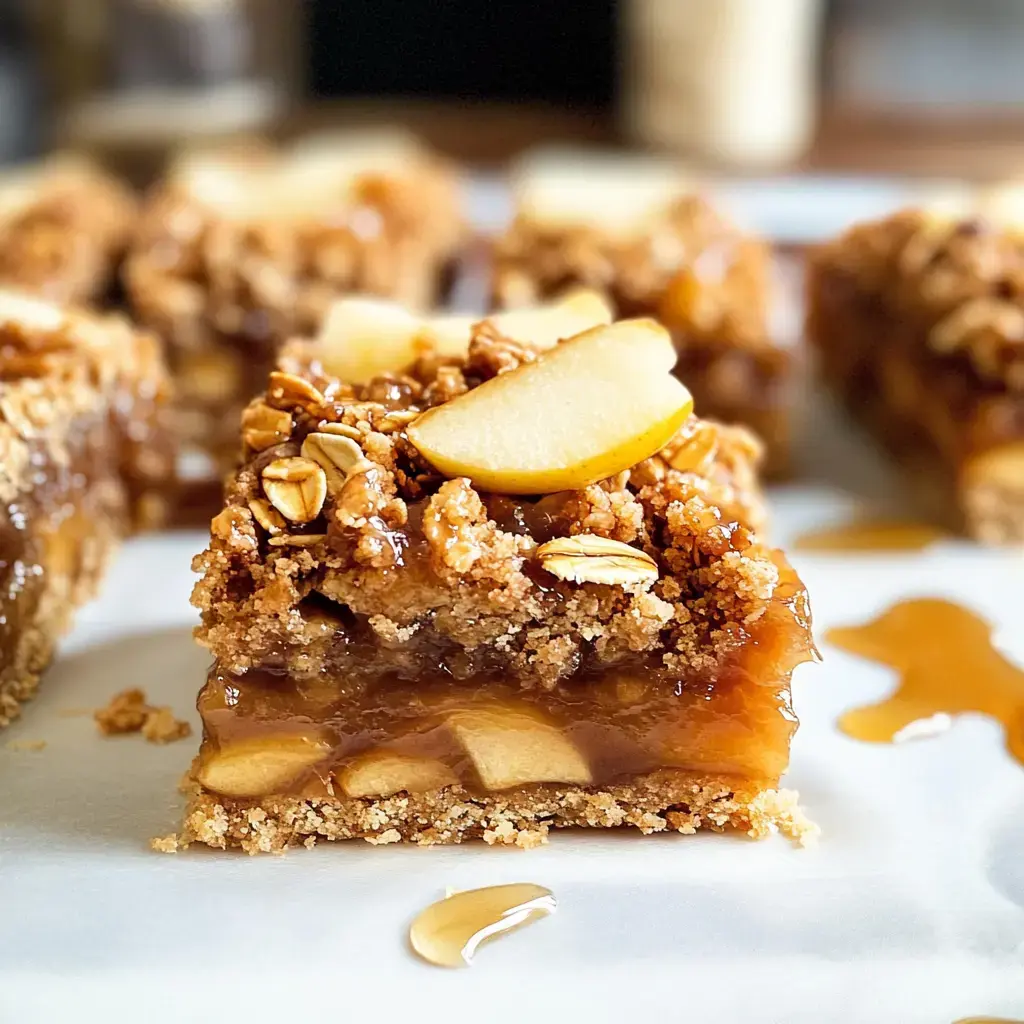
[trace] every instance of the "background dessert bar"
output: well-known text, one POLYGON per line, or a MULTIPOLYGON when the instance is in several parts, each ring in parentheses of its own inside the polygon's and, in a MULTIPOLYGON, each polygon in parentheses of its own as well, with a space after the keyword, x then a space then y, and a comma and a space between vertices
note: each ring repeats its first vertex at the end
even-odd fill
POLYGON ((72 314, 13 292, 0 292, 0 726, 7 724, 32 693, 75 609, 94 594, 120 539, 132 529, 154 527, 162 521, 164 485, 172 470, 173 452, 166 422, 167 380, 155 338, 134 330, 121 318, 72 314))

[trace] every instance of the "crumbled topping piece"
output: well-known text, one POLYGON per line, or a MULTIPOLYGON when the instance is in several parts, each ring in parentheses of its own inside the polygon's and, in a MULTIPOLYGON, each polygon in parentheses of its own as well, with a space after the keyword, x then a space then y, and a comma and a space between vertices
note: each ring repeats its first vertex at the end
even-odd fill
POLYGON ((114 695, 106 706, 95 711, 94 717, 101 732, 107 735, 113 735, 140 732, 149 743, 163 744, 176 741, 191 735, 190 723, 175 718, 169 706, 152 706, 147 703, 145 692, 135 687, 114 695))

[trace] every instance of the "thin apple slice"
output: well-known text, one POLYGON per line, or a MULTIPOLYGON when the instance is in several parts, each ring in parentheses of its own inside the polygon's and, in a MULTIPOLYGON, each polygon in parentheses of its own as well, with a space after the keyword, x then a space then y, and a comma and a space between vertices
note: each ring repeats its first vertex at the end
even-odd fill
POLYGON ((320 736, 305 734, 255 737, 223 746, 215 752, 204 755, 195 777, 206 789, 229 797, 244 798, 275 794, 298 779, 302 773, 327 757, 332 746, 320 736))
POLYGON ((497 313, 485 318, 471 313, 425 318, 416 315, 397 303, 379 299, 355 296, 342 299, 333 304, 324 322, 318 339, 321 361, 328 372, 349 383, 364 383, 384 372, 402 372, 428 351, 446 357, 462 357, 468 349, 474 324, 486 318, 506 337, 541 348, 547 348, 590 327, 611 322, 611 310, 606 300, 596 291, 577 289, 549 303, 519 310, 497 313))
POLYGON ((534 783, 552 782, 587 784, 593 780, 587 761, 560 729, 527 712, 500 707, 454 711, 446 721, 472 761, 483 785, 489 790, 501 790, 534 783))
POLYGON ((458 780, 453 770, 439 760, 385 751, 372 751, 347 765, 336 774, 337 781, 346 796, 361 798, 389 796, 402 791, 413 793, 436 790, 455 784, 458 780))
POLYGON ((468 477, 480 489, 505 494, 539 494, 578 489, 636 465, 665 446, 692 411, 692 399, 686 388, 670 374, 677 356, 668 333, 653 320, 639 319, 593 328, 548 351, 536 361, 500 375, 447 403, 425 413, 408 426, 408 437, 425 458, 446 477, 468 477))

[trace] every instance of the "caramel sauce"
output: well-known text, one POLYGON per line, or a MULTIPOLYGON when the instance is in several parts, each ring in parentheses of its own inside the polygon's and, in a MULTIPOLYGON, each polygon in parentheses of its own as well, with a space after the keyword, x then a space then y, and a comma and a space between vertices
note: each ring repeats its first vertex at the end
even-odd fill
POLYGON ((531 883, 517 883, 457 892, 425 908, 413 921, 409 930, 409 941, 413 950, 425 961, 437 966, 453 968, 470 966, 476 951, 483 942, 534 922, 553 913, 556 908, 556 899, 550 889, 531 883))
POLYGON ((952 1023, 954 1024, 1024 1024, 1024 1022, 1016 1019, 1000 1018, 995 1018, 994 1017, 976 1017, 962 1018, 952 1023))
POLYGON ((839 729, 856 738, 871 742, 896 742, 946 729, 953 714, 968 712, 985 713, 1005 725, 1007 748, 1016 759, 1024 764, 1024 671, 1011 663, 992 644, 992 627, 972 611, 942 599, 916 599, 899 602, 873 621, 861 626, 832 628, 826 638, 839 648, 892 667, 900 674, 896 692, 877 704, 851 710, 840 718, 839 729))
POLYGON ((814 552, 857 553, 911 551, 920 551, 948 537, 948 533, 934 525, 909 521, 879 519, 849 522, 808 532, 798 537, 794 545, 795 550, 814 552))

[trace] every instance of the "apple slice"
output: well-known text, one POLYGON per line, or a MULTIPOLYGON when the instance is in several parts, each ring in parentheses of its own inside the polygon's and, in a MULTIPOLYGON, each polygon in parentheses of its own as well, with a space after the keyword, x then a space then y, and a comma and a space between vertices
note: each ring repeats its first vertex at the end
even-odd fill
POLYGON ((670 374, 677 357, 668 332, 653 320, 639 319, 593 328, 550 350, 535 362, 497 376, 461 396, 420 416, 408 427, 408 438, 432 465, 447 477, 468 477, 478 488, 502 494, 539 494, 578 489, 636 465, 662 448, 673 436, 692 411, 692 399, 686 388, 670 374))
POLYGON ((317 735, 281 735, 257 737, 229 744, 203 757, 195 777, 207 790, 231 797, 242 798, 276 794, 298 779, 302 773, 330 755, 331 744, 317 735))
POLYGON ((596 291, 577 289, 550 303, 534 307, 493 314, 486 319, 474 314, 421 318, 395 302, 365 297, 349 297, 333 303, 319 335, 321 361, 328 372, 349 383, 364 383, 383 372, 404 370, 426 352, 455 357, 466 354, 474 323, 489 319, 499 332, 517 341, 547 348, 592 326, 611 323, 611 310, 606 300, 596 291))
POLYGON ((389 796, 401 791, 413 793, 435 790, 457 783, 458 779, 452 769, 439 760, 385 751, 372 751, 342 768, 336 775, 339 784, 347 796, 360 798, 389 796))
POLYGON ((489 790, 501 790, 534 783, 553 782, 589 784, 593 778, 586 760, 560 729, 527 712, 508 708, 496 707, 456 711, 446 721, 472 761, 483 785, 489 790))

